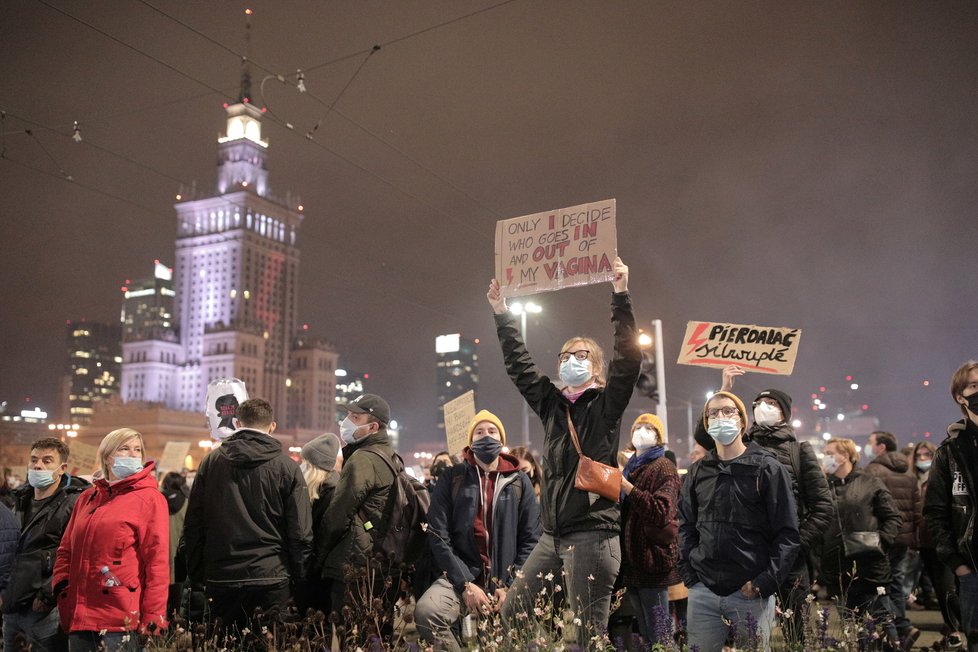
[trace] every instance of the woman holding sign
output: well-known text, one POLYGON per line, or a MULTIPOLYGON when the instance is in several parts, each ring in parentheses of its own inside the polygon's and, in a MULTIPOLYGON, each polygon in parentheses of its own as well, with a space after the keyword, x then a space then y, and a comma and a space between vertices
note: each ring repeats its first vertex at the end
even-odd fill
POLYGON ((558 357, 558 385, 532 361, 495 278, 490 282, 487 298, 494 312, 498 335, 508 373, 530 407, 540 416, 544 428, 542 518, 543 533, 503 605, 503 619, 510 627, 518 625, 519 614, 533 613, 536 596, 555 581, 565 584, 568 608, 574 612, 574 620, 582 625, 579 638, 582 642, 606 630, 613 587, 621 563, 619 502, 575 488, 575 479, 581 455, 608 466, 615 466, 621 417, 630 399, 640 371, 641 357, 627 284, 629 268, 617 257, 613 267, 612 321, 615 339, 614 354, 605 374, 603 351, 591 337, 573 337, 564 344, 558 357), (572 435, 572 426, 580 446, 579 454, 572 435))

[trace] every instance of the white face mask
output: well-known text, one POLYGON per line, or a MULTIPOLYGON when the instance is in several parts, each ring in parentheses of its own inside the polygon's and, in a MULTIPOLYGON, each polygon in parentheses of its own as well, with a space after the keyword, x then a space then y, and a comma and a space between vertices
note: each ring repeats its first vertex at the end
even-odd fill
POLYGON ((347 415, 341 423, 340 426, 340 432, 341 440, 346 444, 353 444, 356 440, 356 433, 360 426, 353 422, 347 415))
POLYGON ((828 455, 823 459, 822 466, 825 473, 831 475, 839 468, 840 464, 833 455, 828 455))
POLYGON ((756 423, 760 426, 773 426, 782 420, 781 410, 777 406, 771 405, 762 401, 755 406, 753 411, 756 423))
POLYGON ((655 430, 645 426, 641 426, 632 433, 632 443, 635 448, 640 451, 649 448, 658 444, 658 436, 655 430))

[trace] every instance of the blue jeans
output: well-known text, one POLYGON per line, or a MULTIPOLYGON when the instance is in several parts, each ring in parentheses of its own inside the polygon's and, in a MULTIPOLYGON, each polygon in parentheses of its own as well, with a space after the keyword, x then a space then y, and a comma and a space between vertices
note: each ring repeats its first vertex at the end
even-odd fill
POLYGON ((888 556, 891 569, 891 580, 886 587, 892 605, 894 621, 897 632, 901 637, 911 629, 912 625, 905 615, 906 607, 906 601, 908 593, 904 591, 903 585, 907 570, 907 562, 908 548, 904 546, 892 546, 888 552, 888 556))
POLYGON ((583 622, 577 638, 579 642, 587 641, 594 635, 606 632, 612 596, 621 561, 619 533, 604 531, 586 531, 564 535, 558 538, 543 533, 521 570, 521 574, 512 584, 502 608, 503 621, 507 628, 522 627, 519 618, 532 614, 538 596, 543 588, 551 591, 554 583, 563 584, 566 591, 567 606, 583 622), (555 577, 552 581, 545 579, 550 572, 555 577))
POLYGON ((649 588, 627 587, 627 596, 631 596, 632 603, 635 607, 640 633, 647 643, 652 644, 659 643, 668 644, 672 641, 673 625, 669 604, 667 588, 649 588))
POLYGON ((850 584, 846 594, 846 601, 844 607, 840 604, 840 615, 844 618, 855 619, 861 622, 865 614, 871 615, 886 637, 892 643, 897 643, 899 639, 893 617, 893 606, 889 595, 879 593, 877 585, 857 579, 850 584))
POLYGON ((958 584, 958 591, 961 613, 961 622, 964 632, 968 637, 970 652, 975 652, 978 648, 978 627, 978 571, 973 570, 970 574, 956 577, 958 584))
POLYGON ((134 632, 108 632, 104 634, 92 631, 77 631, 69 633, 68 640, 68 646, 69 652, 136 652, 141 649, 138 633, 134 632))
POLYGON ((30 645, 33 652, 62 652, 67 649, 67 641, 60 629, 59 609, 55 608, 47 613, 39 613, 29 608, 20 611, 9 613, 3 615, 3 649, 9 651, 18 650, 15 640, 18 634, 23 636, 30 645))
POLYGON ((763 598, 747 598, 739 590, 728 596, 719 596, 711 591, 700 581, 689 589, 687 620, 688 644, 691 650, 695 646, 702 652, 719 652, 730 635, 734 640, 735 646, 768 651, 771 630, 774 618, 774 596, 763 598))

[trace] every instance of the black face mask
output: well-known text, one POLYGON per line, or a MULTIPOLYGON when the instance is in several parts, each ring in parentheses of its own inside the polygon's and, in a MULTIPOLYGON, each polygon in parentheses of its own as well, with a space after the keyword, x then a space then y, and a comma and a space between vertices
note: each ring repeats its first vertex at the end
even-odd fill
POLYGON ((502 443, 495 438, 486 436, 473 441, 470 448, 477 459, 484 464, 492 464, 498 457, 502 448, 502 443))
POLYGON ((964 397, 967 402, 967 407, 970 411, 974 415, 978 416, 978 392, 970 396, 964 397))

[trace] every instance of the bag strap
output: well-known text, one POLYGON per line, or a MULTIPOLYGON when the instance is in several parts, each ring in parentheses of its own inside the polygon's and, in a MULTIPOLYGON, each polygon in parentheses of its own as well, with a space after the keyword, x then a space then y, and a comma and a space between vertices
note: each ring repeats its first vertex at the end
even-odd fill
POLYGON ((571 417, 569 408, 565 408, 566 412, 567 421, 569 429, 575 448, 580 456, 583 457, 584 455, 581 448, 578 437, 577 432, 571 417))

